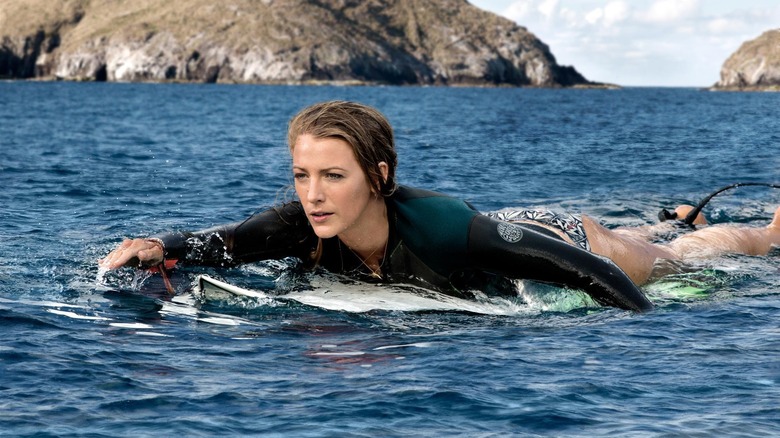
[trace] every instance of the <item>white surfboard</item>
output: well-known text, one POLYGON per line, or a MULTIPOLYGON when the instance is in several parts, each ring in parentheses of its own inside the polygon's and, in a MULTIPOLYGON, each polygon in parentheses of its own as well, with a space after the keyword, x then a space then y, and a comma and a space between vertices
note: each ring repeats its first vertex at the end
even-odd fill
POLYGON ((205 275, 201 275, 197 277, 197 287, 199 293, 207 297, 212 296, 215 294, 222 294, 227 293, 238 296, 265 299, 270 298, 267 294, 260 292, 246 289, 226 283, 205 275))
POLYGON ((278 296, 239 287, 201 274, 197 279, 197 295, 206 300, 218 300, 230 295, 269 302, 290 300, 307 305, 325 309, 360 313, 375 310, 402 311, 457 311, 496 315, 504 315, 528 312, 528 307, 503 299, 492 299, 486 302, 481 302, 457 298, 437 292, 411 287, 393 287, 388 285, 358 282, 345 283, 324 278, 312 279, 312 289, 278 296))

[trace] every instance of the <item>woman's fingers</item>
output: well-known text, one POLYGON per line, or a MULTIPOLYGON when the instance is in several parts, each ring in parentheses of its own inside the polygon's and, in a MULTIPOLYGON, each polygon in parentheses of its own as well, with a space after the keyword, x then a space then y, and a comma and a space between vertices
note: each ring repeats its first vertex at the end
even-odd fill
POLYGON ((101 268, 113 269, 113 267, 119 254, 128 246, 130 241, 125 240, 115 249, 98 262, 101 268))
POLYGON ((133 240, 124 240, 120 245, 99 262, 101 268, 115 269, 125 265, 129 259, 133 257, 131 250, 133 244, 133 240))
POLYGON ((128 265, 132 266, 145 265, 154 265, 163 261, 163 252, 162 245, 157 241, 141 239, 126 239, 114 250, 103 259, 99 261, 100 267, 108 269, 116 269, 128 265))

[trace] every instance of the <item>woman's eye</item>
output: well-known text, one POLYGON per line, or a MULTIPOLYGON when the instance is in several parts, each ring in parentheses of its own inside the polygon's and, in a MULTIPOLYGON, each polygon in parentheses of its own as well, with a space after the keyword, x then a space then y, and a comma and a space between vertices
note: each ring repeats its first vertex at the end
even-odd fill
POLYGON ((340 174, 334 173, 329 173, 325 176, 329 179, 334 180, 338 180, 343 178, 344 176, 340 174))
POLYGON ((304 179, 308 176, 304 173, 294 173, 293 178, 294 176, 294 179, 299 181, 304 179))

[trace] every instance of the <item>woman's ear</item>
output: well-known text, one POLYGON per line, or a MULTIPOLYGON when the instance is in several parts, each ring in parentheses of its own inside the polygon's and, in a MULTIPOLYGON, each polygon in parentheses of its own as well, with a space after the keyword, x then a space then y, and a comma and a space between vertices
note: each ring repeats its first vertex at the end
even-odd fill
POLYGON ((381 196, 382 192, 382 187, 387 181, 389 173, 389 167, 386 162, 380 162, 377 164, 377 168, 382 179, 382 181, 377 180, 373 181, 373 191, 376 196, 381 196))
POLYGON ((383 183, 387 183, 389 172, 389 167, 387 163, 383 161, 383 162, 378 163, 378 166, 379 170, 382 177, 383 183))

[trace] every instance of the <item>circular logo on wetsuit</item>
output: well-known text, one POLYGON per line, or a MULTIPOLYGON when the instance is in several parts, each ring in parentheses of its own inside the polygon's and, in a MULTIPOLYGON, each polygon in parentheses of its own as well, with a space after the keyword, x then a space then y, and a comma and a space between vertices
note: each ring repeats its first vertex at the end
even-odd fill
POLYGON ((522 239, 523 235, 522 227, 514 224, 503 222, 499 222, 497 226, 497 230, 499 235, 506 241, 510 243, 517 243, 522 239))

